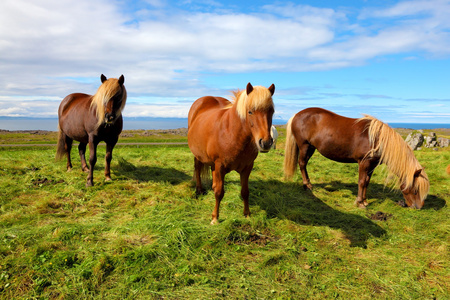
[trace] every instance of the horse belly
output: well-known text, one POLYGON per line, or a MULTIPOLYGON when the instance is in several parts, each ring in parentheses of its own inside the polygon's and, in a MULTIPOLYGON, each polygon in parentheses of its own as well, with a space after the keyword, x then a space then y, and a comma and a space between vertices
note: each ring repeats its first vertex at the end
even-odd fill
POLYGON ((83 123, 79 122, 70 122, 69 124, 65 124, 61 125, 62 124, 60 121, 60 128, 63 133, 73 140, 87 144, 89 141, 89 137, 87 133, 84 129, 83 123))

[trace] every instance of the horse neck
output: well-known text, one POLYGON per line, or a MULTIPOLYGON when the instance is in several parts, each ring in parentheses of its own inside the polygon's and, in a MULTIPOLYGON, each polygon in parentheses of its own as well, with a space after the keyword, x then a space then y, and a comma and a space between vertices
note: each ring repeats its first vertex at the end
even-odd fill
POLYGON ((409 185, 414 181, 413 175, 415 171, 422 168, 415 156, 413 152, 399 134, 395 133, 394 130, 390 128, 383 133, 390 132, 391 133, 378 136, 379 142, 379 146, 380 162, 385 164, 391 173, 396 175, 399 178, 400 182, 409 185))
POLYGON ((237 114, 235 103, 233 106, 228 109, 227 110, 224 114, 224 119, 226 123, 224 125, 229 129, 229 133, 235 136, 238 136, 248 138, 246 137, 251 138, 252 134, 247 122, 239 117, 238 112, 237 114))

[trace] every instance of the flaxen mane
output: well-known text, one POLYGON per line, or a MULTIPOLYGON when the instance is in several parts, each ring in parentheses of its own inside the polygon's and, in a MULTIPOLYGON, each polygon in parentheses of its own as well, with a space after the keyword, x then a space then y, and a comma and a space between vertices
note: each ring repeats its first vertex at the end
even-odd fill
MULTIPOLYGON (((92 96, 91 108, 95 110, 98 122, 96 126, 100 126, 104 120, 105 111, 105 107, 109 100, 115 96, 119 92, 121 88, 119 84, 119 80, 115 78, 110 78, 103 82, 101 86, 98 89, 95 95, 92 96)), ((124 86, 122 86, 123 89, 122 94, 122 100, 120 108, 116 111, 116 115, 119 116, 124 108, 127 96, 126 90, 124 86)))
POLYGON ((407 144, 399 134, 386 124, 371 116, 365 115, 364 117, 357 120, 357 122, 364 120, 369 121, 367 128, 370 142, 373 148, 368 152, 366 156, 376 155, 380 157, 380 161, 379 164, 384 163, 387 167, 389 172, 397 176, 400 182, 405 184, 405 189, 408 189, 412 187, 418 192, 419 196, 422 201, 426 198, 429 188, 429 183, 428 178, 421 165, 415 157, 412 149, 407 144), (420 174, 416 179, 414 175, 417 170, 422 170, 420 174))
POLYGON ((274 106, 271 92, 266 87, 260 86, 255 86, 249 96, 245 91, 233 91, 233 103, 236 107, 236 111, 241 119, 245 119, 249 110, 266 110, 274 106))

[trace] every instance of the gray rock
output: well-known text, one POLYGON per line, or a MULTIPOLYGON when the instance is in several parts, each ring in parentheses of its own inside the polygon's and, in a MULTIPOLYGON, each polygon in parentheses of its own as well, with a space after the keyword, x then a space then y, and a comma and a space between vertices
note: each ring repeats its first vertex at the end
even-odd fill
POLYGON ((432 132, 430 132, 428 136, 425 139, 425 146, 429 148, 432 148, 437 146, 437 142, 436 133, 432 132))
POLYGON ((422 134, 418 132, 416 133, 410 133, 405 140, 406 143, 414 150, 416 150, 423 145, 424 141, 424 138, 422 134))
POLYGON ((449 139, 440 137, 437 140, 437 141, 440 147, 449 147, 449 139))

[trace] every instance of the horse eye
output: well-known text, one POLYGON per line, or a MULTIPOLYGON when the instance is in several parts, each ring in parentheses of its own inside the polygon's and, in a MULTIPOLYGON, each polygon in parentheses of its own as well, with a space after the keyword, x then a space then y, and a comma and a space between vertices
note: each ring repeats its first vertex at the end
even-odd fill
POLYGON ((254 113, 252 111, 248 111, 248 114, 251 115, 254 113))

